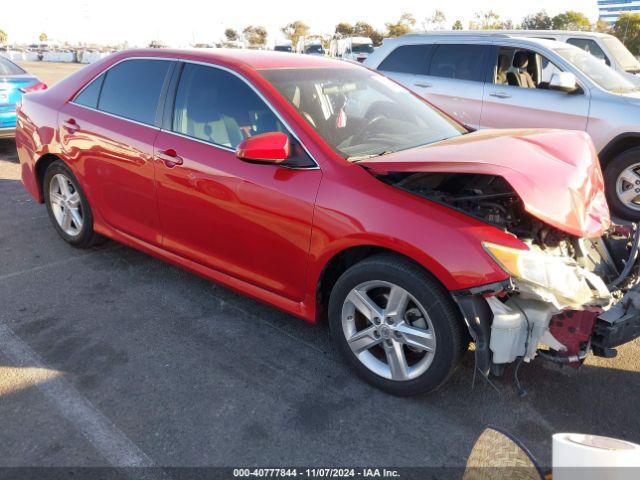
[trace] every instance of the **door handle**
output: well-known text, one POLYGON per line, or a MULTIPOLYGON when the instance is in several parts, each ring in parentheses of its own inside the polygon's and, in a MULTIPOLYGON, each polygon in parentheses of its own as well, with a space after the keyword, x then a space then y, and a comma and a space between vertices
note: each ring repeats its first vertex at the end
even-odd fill
POLYGON ((174 149, 168 149, 164 151, 160 151, 156 153, 156 157, 163 161, 163 162, 168 168, 172 168, 178 165, 182 165, 183 161, 182 157, 178 156, 174 149))
POLYGON ((63 128, 72 134, 75 133, 80 130, 80 128, 75 119, 71 118, 62 123, 63 128))
POLYGON ((489 94, 490 96, 502 99, 506 99, 511 98, 511 95, 503 92, 493 92, 489 94))
POLYGON ((431 88, 433 85, 429 83, 414 83, 414 86, 424 88, 431 88))

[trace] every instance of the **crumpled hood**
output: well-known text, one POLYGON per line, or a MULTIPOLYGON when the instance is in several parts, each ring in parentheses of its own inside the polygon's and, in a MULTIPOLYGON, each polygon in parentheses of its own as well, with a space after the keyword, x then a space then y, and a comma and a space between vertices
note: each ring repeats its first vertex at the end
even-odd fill
POLYGON ((357 162, 377 174, 396 172, 440 172, 497 175, 503 177, 512 187, 523 201, 526 210, 541 221, 575 236, 592 238, 600 236, 610 227, 610 216, 604 193, 604 182, 594 147, 587 133, 576 131, 529 129, 512 130, 483 130, 433 144, 357 162))

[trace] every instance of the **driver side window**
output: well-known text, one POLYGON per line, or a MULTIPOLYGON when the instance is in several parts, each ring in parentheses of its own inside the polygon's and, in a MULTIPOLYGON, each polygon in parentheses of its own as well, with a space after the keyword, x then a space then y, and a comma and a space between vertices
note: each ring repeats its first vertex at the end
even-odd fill
POLYGON ((552 77, 554 73, 562 72, 562 70, 545 57, 534 51, 530 50, 512 47, 500 47, 498 53, 494 69, 494 84, 514 87, 534 89, 548 89, 552 77))
POLYGON ((223 70, 197 64, 185 64, 176 95, 172 126, 174 132, 222 146, 235 149, 243 139, 263 133, 276 131, 285 132, 286 130, 268 106, 260 99, 256 93, 237 77, 223 70))

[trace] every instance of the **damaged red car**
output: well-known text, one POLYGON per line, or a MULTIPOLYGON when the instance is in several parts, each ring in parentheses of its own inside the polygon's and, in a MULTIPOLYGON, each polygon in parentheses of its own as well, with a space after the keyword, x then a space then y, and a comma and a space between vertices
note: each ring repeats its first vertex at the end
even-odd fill
POLYGON ((540 358, 577 367, 590 352, 605 357, 615 356, 615 347, 640 336, 640 305, 637 258, 640 235, 634 225, 612 226, 604 194, 602 176, 591 141, 584 133, 552 130, 471 131, 399 85, 359 65, 310 56, 250 51, 135 50, 119 53, 87 67, 48 90, 26 95, 18 112, 17 145, 25 188, 45 206, 59 235, 74 247, 89 247, 105 236, 173 263, 314 323, 327 318, 335 345, 356 372, 377 387, 401 396, 431 391, 447 381, 472 341, 477 369, 485 375, 500 374, 507 364, 540 358))

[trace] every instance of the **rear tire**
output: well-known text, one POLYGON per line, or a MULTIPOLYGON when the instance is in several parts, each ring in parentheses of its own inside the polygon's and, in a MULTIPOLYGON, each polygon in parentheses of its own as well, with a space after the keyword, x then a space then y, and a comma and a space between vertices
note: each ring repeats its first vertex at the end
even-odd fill
POLYGON ((58 159, 48 166, 44 176, 43 187, 43 194, 48 214, 58 234, 69 244, 78 248, 89 248, 101 242, 104 239, 93 230, 93 215, 89 204, 76 177, 64 162, 58 159))
POLYGON ((619 154, 612 160, 607 165, 604 172, 605 182, 605 190, 609 207, 614 214, 625 220, 629 220, 635 222, 640 221, 640 148, 632 148, 619 154))
POLYGON ((394 395, 407 396, 432 392, 442 385, 456 369, 468 343, 460 315, 449 293, 425 271, 407 259, 391 254, 379 254, 364 260, 348 269, 337 281, 331 293, 329 303, 329 322, 333 342, 338 350, 359 376, 374 386, 394 395))

